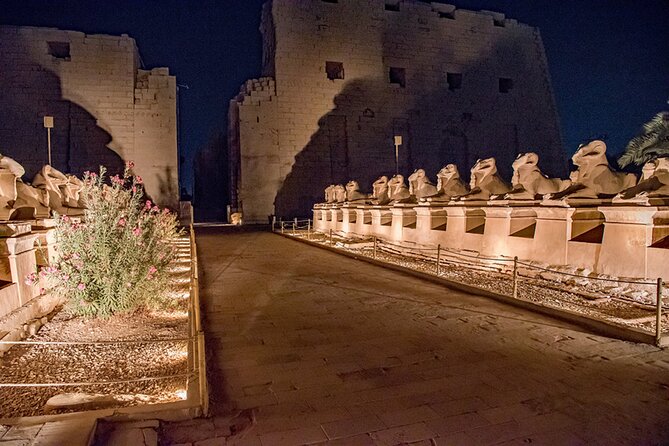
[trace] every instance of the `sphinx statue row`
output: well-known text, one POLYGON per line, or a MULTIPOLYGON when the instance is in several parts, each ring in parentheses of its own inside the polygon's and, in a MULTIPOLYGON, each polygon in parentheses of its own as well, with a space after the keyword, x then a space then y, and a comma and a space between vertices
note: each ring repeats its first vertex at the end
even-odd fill
POLYGON ((17 162, 11 158, 0 155, 0 220, 21 220, 50 217, 51 211, 55 211, 62 215, 83 215, 83 205, 80 193, 84 183, 76 176, 63 173, 49 165, 45 165, 35 176, 31 183, 23 182, 21 178, 25 173, 24 168, 17 162))
POLYGON ((595 140, 579 148, 571 159, 578 170, 572 172, 569 179, 549 178, 538 168, 539 156, 532 152, 520 154, 513 163, 513 175, 511 185, 504 181, 497 172, 496 162, 494 158, 478 160, 471 170, 469 187, 462 181, 456 165, 448 164, 437 173, 437 186, 430 182, 423 169, 418 169, 408 177, 409 187, 405 185, 404 177, 398 174, 389 179, 382 175, 372 185, 373 192, 370 196, 361 192, 357 181, 350 181, 345 185, 330 185, 325 190, 325 203, 341 203, 345 202, 384 205, 400 203, 468 201, 473 200, 560 200, 571 198, 611 198, 615 201, 623 201, 641 197, 654 197, 669 196, 669 158, 658 158, 644 165, 642 177, 638 182, 635 174, 613 171, 606 158, 606 146, 603 141, 595 140))

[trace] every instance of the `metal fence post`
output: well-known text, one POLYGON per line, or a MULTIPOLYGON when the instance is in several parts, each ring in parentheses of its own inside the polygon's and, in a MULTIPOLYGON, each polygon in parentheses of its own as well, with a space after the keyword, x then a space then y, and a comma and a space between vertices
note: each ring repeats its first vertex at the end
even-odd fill
POLYGON ((440 274, 440 262, 441 250, 441 246, 442 245, 438 244, 437 249, 436 269, 438 277, 440 274))
POLYGON ((293 222, 292 229, 292 234, 295 235, 296 231, 296 222, 293 222))
POLYGON ((276 220, 276 216, 272 216, 272 232, 276 231, 275 230, 276 220))
POLYGON ((662 295, 663 283, 662 278, 657 278, 657 293, 656 298, 657 302, 656 313, 656 345, 659 347, 661 343, 662 331, 661 321, 662 315, 662 295))
POLYGON ((333 236, 332 234, 333 232, 331 228, 329 231, 329 243, 331 247, 333 244, 333 236))
POLYGON ((373 238, 374 245, 373 246, 373 258, 376 259, 377 255, 377 238, 375 235, 373 238))
POLYGON ((311 219, 308 219, 307 232, 307 240, 311 239, 310 238, 311 224, 311 219))
POLYGON ((513 284, 512 297, 517 300, 518 288, 517 280, 518 274, 518 258, 516 255, 513 260, 513 284))

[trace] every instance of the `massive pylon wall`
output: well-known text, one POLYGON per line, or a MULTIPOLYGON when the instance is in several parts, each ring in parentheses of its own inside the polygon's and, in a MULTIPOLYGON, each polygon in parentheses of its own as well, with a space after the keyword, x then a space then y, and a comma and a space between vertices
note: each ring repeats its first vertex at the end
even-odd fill
POLYGON ((495 156, 502 175, 510 179, 512 161, 518 153, 533 150, 541 156, 541 165, 545 172, 554 176, 566 174, 566 164, 544 48, 538 30, 494 12, 460 10, 451 5, 385 0, 272 0, 263 6, 261 30, 264 40, 263 77, 246 82, 230 105, 229 132, 232 167, 232 204, 243 212, 245 221, 266 221, 269 215, 289 216, 308 215, 312 203, 319 201, 326 185, 354 179, 367 188, 377 176, 395 172, 394 134, 404 137, 399 152, 399 170, 406 175, 420 166, 432 176, 446 163, 456 163, 464 175, 478 158, 495 156))
POLYGON ((136 173, 143 177, 147 193, 161 204, 176 206, 178 201, 176 94, 176 79, 167 68, 141 69, 138 49, 135 40, 128 36, 94 35, 51 28, 0 26, 0 153, 12 157, 25 167, 29 180, 47 161, 47 135, 43 125, 43 115, 53 116, 52 143, 52 165, 60 170, 79 175, 85 170, 97 170, 102 163, 113 171, 121 168, 124 160, 134 160, 136 173))

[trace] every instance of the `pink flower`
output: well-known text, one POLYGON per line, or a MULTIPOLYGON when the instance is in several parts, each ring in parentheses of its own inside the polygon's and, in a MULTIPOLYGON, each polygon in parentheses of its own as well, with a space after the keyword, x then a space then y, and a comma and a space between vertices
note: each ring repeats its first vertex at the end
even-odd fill
POLYGON ((141 235, 142 231, 140 227, 135 227, 132 232, 134 236, 139 237, 141 235))
POLYGON ((165 215, 170 213, 170 210, 168 208, 164 208, 162 212, 164 215, 165 213, 165 215))
POLYGON ((81 291, 83 291, 86 287, 87 286, 83 283, 79 283, 77 286, 77 289, 81 291))
POLYGON ((32 273, 28 275, 27 275, 25 279, 25 284, 30 286, 34 285, 37 281, 37 277, 36 273, 32 273))
POLYGON ((122 217, 122 218, 119 219, 117 224, 121 227, 125 227, 126 225, 126 219, 122 217))
POLYGON ((124 181, 119 175, 115 175, 110 178, 110 179, 112 183, 119 185, 123 185, 124 181))
POLYGON ((156 267, 152 265, 151 265, 148 272, 150 274, 154 274, 158 271, 156 267))
POLYGON ((64 215, 61 217, 62 221, 67 222, 71 221, 70 220, 70 218, 66 215, 64 215))
POLYGON ((141 176, 137 175, 135 177, 135 182, 138 184, 143 184, 143 178, 142 180, 141 176))
POLYGON ((134 168, 135 164, 133 161, 126 161, 126 163, 125 164, 127 169, 131 169, 134 168))
POLYGON ((152 204, 151 200, 147 200, 145 204, 145 209, 147 210, 151 209, 152 205, 152 204))
POLYGON ((137 193, 137 188, 136 186, 132 186, 132 191, 133 193, 137 193))

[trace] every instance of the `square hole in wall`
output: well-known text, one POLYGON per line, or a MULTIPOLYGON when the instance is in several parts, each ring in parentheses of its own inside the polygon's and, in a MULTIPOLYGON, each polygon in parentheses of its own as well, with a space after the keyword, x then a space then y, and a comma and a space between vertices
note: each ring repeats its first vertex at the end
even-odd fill
POLYGON ((462 85, 462 74, 460 73, 447 73, 447 79, 448 87, 450 91, 455 91, 456 89, 460 89, 462 85))
POLYGON ((337 79, 344 79, 344 70, 343 63, 341 62, 330 61, 326 61, 325 69, 328 79, 332 80, 337 79))
POLYGON ((400 4, 398 0, 386 0, 385 5, 385 10, 388 11, 396 11, 394 12, 400 11, 400 4))
POLYGON ((329 3, 334 3, 334 4, 338 3, 338 0, 321 0, 322 2, 329 3))
POLYGON ((404 68, 394 67, 389 67, 389 83, 398 85, 403 88, 404 88, 406 84, 406 73, 404 68))
POLYGON ((502 93, 507 93, 511 91, 513 87, 513 80, 509 78, 499 78, 499 92, 502 93))
POLYGON ((48 51, 50 55, 56 58, 66 60, 70 60, 70 46, 69 42, 59 42, 51 41, 47 43, 48 47, 48 51))

